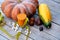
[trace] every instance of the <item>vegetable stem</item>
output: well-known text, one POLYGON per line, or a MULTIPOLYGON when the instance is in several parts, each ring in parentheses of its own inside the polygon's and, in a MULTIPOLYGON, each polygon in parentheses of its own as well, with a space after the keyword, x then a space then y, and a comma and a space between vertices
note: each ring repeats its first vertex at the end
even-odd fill
POLYGON ((30 29, 27 25, 26 28, 27 30, 28 28, 28 34, 26 36, 26 40, 28 40, 28 38, 30 34, 30 29))
POLYGON ((22 0, 18 0, 18 3, 22 2, 20 1, 22 0))
POLYGON ((18 40, 20 35, 21 35, 21 32, 19 32, 15 35, 16 39, 17 40, 18 40))

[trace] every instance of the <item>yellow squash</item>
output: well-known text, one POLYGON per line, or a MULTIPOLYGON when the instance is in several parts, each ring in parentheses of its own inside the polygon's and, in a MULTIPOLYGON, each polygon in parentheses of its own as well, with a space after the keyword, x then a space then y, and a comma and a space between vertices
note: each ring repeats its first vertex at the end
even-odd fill
POLYGON ((45 4, 40 4, 39 7, 39 15, 46 28, 50 28, 51 26, 51 21, 52 19, 50 11, 47 5, 45 4))

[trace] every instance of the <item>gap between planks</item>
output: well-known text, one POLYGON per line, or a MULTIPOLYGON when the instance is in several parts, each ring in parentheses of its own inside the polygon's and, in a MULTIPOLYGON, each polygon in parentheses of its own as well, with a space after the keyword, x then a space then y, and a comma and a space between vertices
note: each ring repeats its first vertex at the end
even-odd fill
POLYGON ((7 39, 8 40, 9 40, 9 39, 1 34, 0 35, 1 36, 7 39))

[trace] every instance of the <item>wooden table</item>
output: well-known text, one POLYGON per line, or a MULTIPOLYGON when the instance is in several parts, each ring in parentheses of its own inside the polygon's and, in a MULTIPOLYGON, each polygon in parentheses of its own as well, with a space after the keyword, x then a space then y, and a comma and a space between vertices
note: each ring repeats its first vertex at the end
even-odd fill
MULTIPOLYGON (((39 4, 44 3, 46 3, 49 7, 51 11, 53 21, 52 19, 52 27, 53 28, 49 29, 44 28, 44 31, 39 32, 41 31, 39 31, 39 27, 35 25, 33 26, 35 27, 31 27, 31 33, 28 40, 60 40, 60 0, 39 0, 39 4)), ((17 33, 13 30, 11 30, 11 26, 12 28, 11 23, 12 22, 14 22, 10 19, 8 19, 5 15, 5 20, 7 23, 8 24, 3 27, 11 34, 14 35, 17 33)), ((1 31, 0 32, 0 40, 13 40, 11 39, 5 34, 1 31)), ((19 40, 25 40, 26 38, 25 34, 26 33, 22 32, 24 34, 21 34, 20 38, 19 36, 19 40)), ((0 0, 0 6, 1 4, 1 3, 5 0, 0 0)), ((1 12, 1 7, 0 10, 1 12)), ((42 24, 41 26, 43 26, 42 24)))

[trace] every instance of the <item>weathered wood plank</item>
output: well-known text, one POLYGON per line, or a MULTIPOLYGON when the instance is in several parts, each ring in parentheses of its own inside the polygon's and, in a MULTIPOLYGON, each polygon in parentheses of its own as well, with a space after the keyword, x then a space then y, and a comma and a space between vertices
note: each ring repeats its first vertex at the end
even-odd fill
POLYGON ((53 25, 51 29, 47 29, 44 27, 44 31, 41 32, 39 31, 39 27, 38 26, 31 27, 31 34, 30 34, 30 37, 34 38, 35 40, 40 40, 41 39, 41 40, 53 40, 54 39, 54 40, 59 40, 59 38, 58 38, 60 34, 59 33, 57 33, 59 30, 58 30, 58 25, 57 25, 57 30, 56 27, 53 27, 53 26, 56 26, 56 24, 52 23, 52 25, 53 25), (57 35, 54 34, 55 32, 57 35), (52 35, 53 33, 54 35, 52 35), (53 31, 51 32, 51 31, 53 31), (41 38, 41 37, 43 37, 41 38), (54 25, 53 24, 54 24, 54 25), (49 30, 49 31, 48 31, 49 30), (47 32, 46 31, 47 31, 47 32), (49 31, 50 31, 50 32, 49 31), (50 34, 51 33, 51 34, 50 34))
MULTIPOLYGON (((39 32, 39 30, 33 27, 31 27, 31 34, 30 34, 30 37, 32 37, 34 39, 37 40, 37 39, 40 40, 40 39, 46 40, 46 39, 49 39, 49 38, 47 38, 48 35, 49 37, 52 37, 52 38, 50 38, 51 40, 54 40, 52 38, 56 39, 57 40, 57 39, 43 32, 39 32), (44 37, 44 35, 47 35, 47 36, 44 37), (41 35, 40 35, 41 34, 41 35), (44 37, 44 38, 43 38, 44 37)), ((10 25, 10 24, 9 24, 10 25)), ((24 32, 23 32, 24 33, 24 32)))
MULTIPOLYGON (((31 27, 31 32, 30 37, 31 37, 36 40, 41 40, 39 39, 47 40, 45 39, 50 40, 56 39, 54 40, 56 40, 60 39, 59 34, 60 36, 60 33, 56 33, 60 31, 59 29, 60 27, 58 25, 54 24, 53 24, 52 28, 48 30, 44 28, 44 31, 42 32, 41 33, 36 25, 34 29, 34 27, 31 27)), ((6 27, 5 26, 5 28, 6 28, 6 27)), ((13 31, 12 30, 12 32, 13 32, 13 31)), ((11 33, 11 32, 10 31, 10 33, 11 33)))
MULTIPOLYGON (((53 23, 52 23, 52 26, 51 29, 47 29, 44 27, 44 31, 43 31, 44 33, 42 33, 44 37, 48 37, 48 39, 53 40, 54 38, 57 38, 58 40, 60 40, 60 37, 59 36, 60 36, 60 26, 59 26, 53 23), (49 38, 50 37, 52 36, 52 38, 49 38), (44 35, 44 33, 47 33, 44 35), (50 35, 50 36, 47 36, 47 35, 50 35), (53 37, 55 37, 53 38, 53 37), (46 34, 47 34, 47 35, 46 34), (46 36, 45 35, 46 35, 46 36)), ((37 26, 34 27, 38 30, 39 27, 37 28, 37 26)), ((38 32, 36 34, 38 34, 38 32)), ((42 26, 44 26, 42 25, 42 26)), ((36 30, 35 30, 36 31, 36 30)), ((55 40, 56 40, 56 39, 55 40)))
POLYGON ((48 35, 48 33, 54 37, 58 38, 60 40, 60 36, 59 38, 60 34, 60 26, 56 25, 57 24, 52 23, 52 28, 48 30, 43 30, 47 33, 48 35))
POLYGON ((60 0, 51 0, 53 1, 59 4, 60 4, 60 0))
MULTIPOLYGON (((39 40, 40 35, 41 37, 46 39, 49 40, 54 40, 52 39, 56 40, 60 40, 60 36, 59 38, 60 34, 60 26, 56 25, 57 24, 52 23, 52 25, 51 29, 46 29, 44 26, 44 31, 40 32, 39 30, 39 26, 38 29, 36 25, 34 29, 34 27, 31 27, 31 32, 33 32, 29 35, 33 38, 37 38, 35 40, 39 39, 37 40, 39 40), (35 35, 36 35, 36 36, 35 37, 35 35)), ((43 26, 43 25, 42 24, 42 26, 43 26)))
POLYGON ((0 40, 9 40, 7 38, 0 34, 0 40))
MULTIPOLYGON (((39 31, 39 28, 38 29, 36 29, 37 28, 31 27, 31 31, 32 33, 30 35, 32 38, 35 38, 35 40, 40 40, 41 39, 41 40, 45 40, 46 39, 46 40, 53 40, 54 39, 54 40, 59 40, 56 38, 44 32, 43 30, 42 32, 39 31), (44 37, 45 39, 43 39, 44 37), (42 37, 42 39, 41 38, 42 37), (40 36, 41 36, 41 37, 40 36)), ((38 26, 35 26, 38 27, 38 26)))
MULTIPOLYGON (((22 35, 21 35, 19 39, 20 40, 26 40, 26 36, 22 35)), ((28 38, 28 40, 34 40, 29 38, 28 38)))

